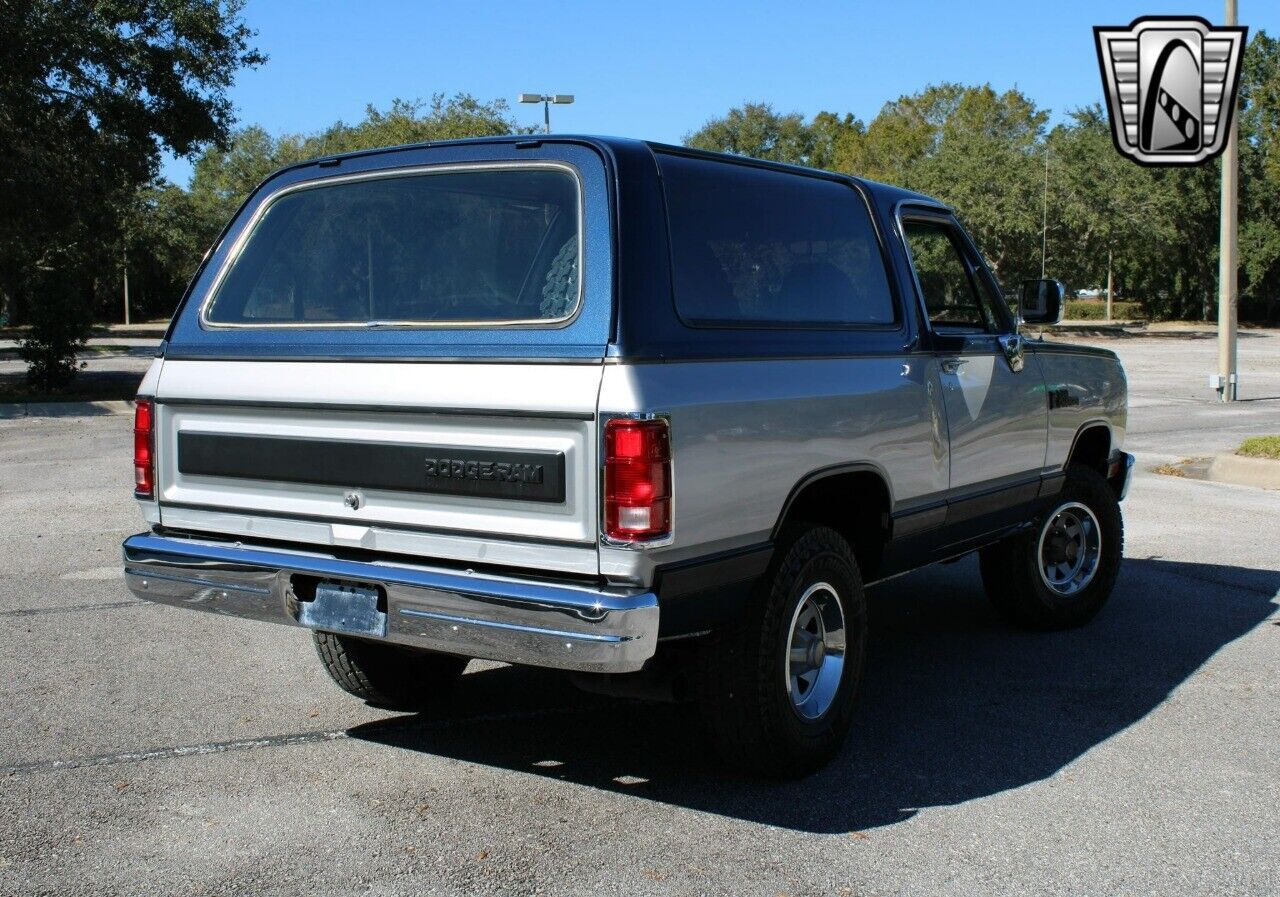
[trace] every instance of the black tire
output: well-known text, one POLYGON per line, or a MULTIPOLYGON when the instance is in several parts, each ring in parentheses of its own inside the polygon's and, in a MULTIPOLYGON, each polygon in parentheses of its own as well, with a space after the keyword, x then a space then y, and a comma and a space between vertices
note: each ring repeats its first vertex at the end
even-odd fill
POLYGON ((827 527, 795 525, 784 529, 770 567, 754 590, 742 617, 704 646, 697 659, 695 687, 699 714, 717 751, 725 762, 748 771, 783 778, 803 776, 823 766, 837 754, 848 732, 866 658, 866 603, 858 566, 847 541, 827 527), (787 656, 791 646, 793 622, 807 590, 820 583, 828 583, 837 591, 844 618, 845 644, 844 661, 829 708, 815 719, 804 719, 792 699, 787 683, 787 656))
POLYGON ((1123 521, 1117 496, 1102 475, 1091 468, 1072 464, 1067 470, 1062 490, 1036 519, 1032 529, 982 549, 980 553, 980 569, 986 592, 993 606, 1002 617, 1018 626, 1039 630, 1060 630, 1081 626, 1094 618, 1109 598, 1120 568, 1123 546, 1123 521), (1062 594, 1050 587, 1042 576, 1040 566, 1041 538, 1059 510, 1073 503, 1083 505, 1092 513, 1098 524, 1100 548, 1095 572, 1085 586, 1071 594, 1062 594))
POLYGON ((461 676, 468 662, 467 658, 415 649, 316 630, 313 635, 317 653, 325 669, 334 682, 345 691, 374 705, 388 709, 407 711, 418 710, 437 702, 448 694, 461 676))

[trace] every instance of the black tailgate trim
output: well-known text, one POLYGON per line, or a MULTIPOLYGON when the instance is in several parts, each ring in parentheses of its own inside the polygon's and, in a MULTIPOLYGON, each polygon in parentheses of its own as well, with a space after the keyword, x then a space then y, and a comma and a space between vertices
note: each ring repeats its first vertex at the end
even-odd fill
POLYGON ((565 460, 563 452, 492 449, 479 450, 427 445, 235 435, 179 431, 178 436, 178 469, 181 474, 335 486, 349 489, 362 488, 558 503, 565 500, 565 460))

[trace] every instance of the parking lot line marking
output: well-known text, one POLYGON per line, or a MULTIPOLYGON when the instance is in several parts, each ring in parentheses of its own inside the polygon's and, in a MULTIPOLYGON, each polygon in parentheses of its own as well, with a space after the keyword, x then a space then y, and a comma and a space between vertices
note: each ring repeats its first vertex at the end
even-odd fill
POLYGON ((3 773, 7 776, 14 776, 33 772, 65 770, 174 757, 198 756, 240 750, 246 750, 264 747, 314 743, 349 738, 348 732, 343 730, 313 732, 245 739, 105 754, 62 760, 41 761, 4 767, 3 773))
POLYGON ((0 611, 0 617, 21 617, 95 610, 112 609, 127 607, 139 607, 146 606, 148 602, 134 600, 74 605, 57 607, 23 608, 4 611, 0 611))
MULTIPOLYGON (((11 777, 33 773, 62 771, 162 759, 210 755, 229 752, 347 740, 361 740, 359 734, 353 735, 351 729, 316 731, 186 745, 92 755, 71 759, 37 761, 0 767, 0 776, 11 777)), ((451 725, 465 725, 592 712, 599 709, 597 705, 578 705, 424 721, 414 716, 393 717, 373 722, 382 732, 413 733, 447 728, 451 725)))

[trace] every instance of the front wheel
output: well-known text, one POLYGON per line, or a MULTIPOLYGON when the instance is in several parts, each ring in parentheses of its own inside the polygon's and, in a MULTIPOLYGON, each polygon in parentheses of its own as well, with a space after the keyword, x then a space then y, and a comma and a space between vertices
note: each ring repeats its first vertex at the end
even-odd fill
POLYGON ((987 547, 980 552, 980 571, 992 606, 1009 621, 1031 629, 1054 630, 1080 626, 1095 617, 1111 594, 1120 567, 1123 544, 1123 522, 1118 499, 1106 480, 1094 469, 1074 464, 1067 469, 1063 488, 1044 514, 1036 519, 1035 528, 987 547))
POLYGON ((751 771, 783 777, 799 776, 820 768, 837 753, 850 727, 866 649, 866 606, 859 570, 848 543, 836 531, 820 526, 795 526, 784 531, 768 573, 758 583, 741 620, 706 646, 699 660, 697 694, 699 709, 715 746, 723 760, 751 771))

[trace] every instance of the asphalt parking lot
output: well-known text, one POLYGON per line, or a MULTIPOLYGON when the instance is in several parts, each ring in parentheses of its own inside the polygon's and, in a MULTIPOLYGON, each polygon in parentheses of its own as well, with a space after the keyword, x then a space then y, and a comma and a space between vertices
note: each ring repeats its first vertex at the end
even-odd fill
POLYGON ((130 498, 130 419, 116 414, 0 420, 0 849, 0 893, 9 894, 775 894, 1280 894, 1280 494, 1150 473, 1155 464, 1230 448, 1246 435, 1280 432, 1280 332, 1250 334, 1240 340, 1243 403, 1219 407, 1204 383, 1217 358, 1214 341, 1164 338, 1108 341, 1128 366, 1132 401, 1128 446, 1140 462, 1127 505, 1126 559, 1113 601, 1092 625, 1066 634, 1029 634, 1005 628, 988 610, 972 560, 922 571, 874 590, 873 645, 861 708, 846 750, 830 768, 798 784, 757 783, 720 771, 674 708, 584 695, 553 673, 473 663, 454 701, 429 717, 378 712, 340 693, 321 672, 306 632, 149 605, 133 600, 120 582, 118 542, 143 526, 130 498))

